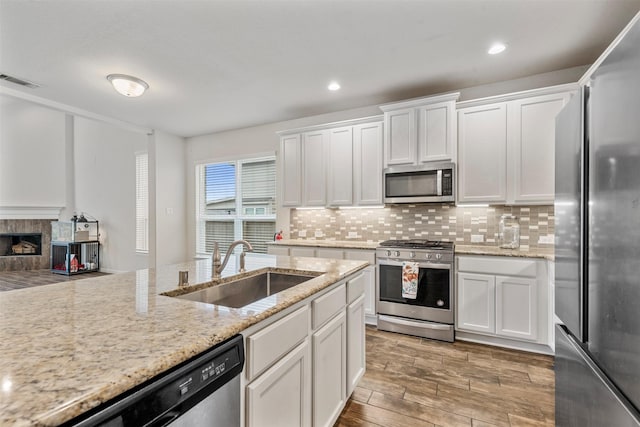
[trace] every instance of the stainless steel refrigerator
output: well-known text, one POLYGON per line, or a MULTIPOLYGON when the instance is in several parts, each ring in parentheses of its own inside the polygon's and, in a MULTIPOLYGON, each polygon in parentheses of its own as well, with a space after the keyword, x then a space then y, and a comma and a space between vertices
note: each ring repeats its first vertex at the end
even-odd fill
POLYGON ((640 426, 640 51, 640 24, 636 15, 632 25, 591 76, 587 84, 558 115, 556 130, 556 189, 555 212, 556 223, 555 286, 555 313, 563 323, 555 328, 556 426, 640 426))

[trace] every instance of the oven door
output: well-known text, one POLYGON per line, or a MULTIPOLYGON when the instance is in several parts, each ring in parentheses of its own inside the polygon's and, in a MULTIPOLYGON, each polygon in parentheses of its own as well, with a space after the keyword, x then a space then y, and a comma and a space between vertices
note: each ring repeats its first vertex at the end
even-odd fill
POLYGON ((453 270, 451 264, 419 263, 418 289, 416 299, 402 298, 402 270, 403 262, 386 260, 378 263, 379 287, 377 306, 379 314, 383 314, 450 324, 454 324, 454 317, 453 310, 455 305, 453 287, 453 270))

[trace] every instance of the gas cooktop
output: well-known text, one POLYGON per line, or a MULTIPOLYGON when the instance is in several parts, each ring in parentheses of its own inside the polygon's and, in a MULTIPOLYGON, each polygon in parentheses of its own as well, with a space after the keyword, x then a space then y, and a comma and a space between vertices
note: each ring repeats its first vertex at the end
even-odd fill
POLYGON ((424 239, 414 239, 410 240, 390 240, 384 241, 379 244, 379 247, 386 248, 399 248, 422 249, 443 250, 447 250, 452 251, 454 246, 452 242, 436 241, 432 241, 424 239))

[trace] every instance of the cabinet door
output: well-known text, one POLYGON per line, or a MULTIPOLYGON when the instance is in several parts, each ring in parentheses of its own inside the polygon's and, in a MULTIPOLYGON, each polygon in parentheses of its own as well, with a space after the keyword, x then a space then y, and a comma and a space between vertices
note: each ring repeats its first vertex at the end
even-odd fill
POLYGON ((302 136, 303 170, 304 177, 303 184, 303 202, 305 206, 324 206, 326 201, 326 186, 325 143, 327 136, 325 131, 306 132, 302 136))
POLYGON ((537 280, 533 278, 521 278, 502 276, 496 276, 495 280, 496 292, 496 334, 503 336, 535 341, 537 340, 537 326, 538 322, 537 315, 537 305, 538 297, 537 280))
POLYGON ((284 136, 281 139, 281 153, 282 189, 282 206, 301 206, 302 202, 302 166, 301 143, 301 138, 299 134, 284 136))
POLYGON ((456 131, 455 123, 455 101, 443 102, 418 108, 418 154, 420 162, 439 161, 450 160, 455 162, 456 131))
POLYGON ((412 164, 416 164, 416 111, 413 107, 394 111, 385 112, 385 136, 384 140, 385 156, 385 166, 412 164))
POLYGON ((376 308, 375 304, 376 298, 376 267, 373 265, 364 269, 363 273, 365 285, 365 292, 364 311, 366 315, 371 316, 376 316, 376 308))
POLYGON ((570 93, 560 93, 513 101, 508 104, 509 130, 509 168, 508 179, 510 198, 515 203, 546 203, 553 204, 555 192, 554 168, 555 164, 555 119, 557 114, 566 104, 570 97, 570 93))
POLYGON ((495 276, 482 274, 458 273, 458 292, 457 327, 462 330, 474 331, 493 334, 495 333, 495 276))
POLYGON ((365 370, 365 313, 364 308, 365 296, 363 295, 348 306, 347 315, 347 384, 346 397, 350 396, 358 383, 364 374, 365 370))
POLYGON ((349 126, 329 130, 328 173, 328 205, 333 206, 353 205, 353 128, 349 126))
POLYGON ((506 166, 507 126, 506 103, 501 103, 461 109, 458 112, 458 175, 459 181, 458 202, 506 202, 506 166))
POLYGON ((246 387, 246 405, 247 427, 253 427, 289 426, 294 427, 311 425, 311 363, 309 343, 307 339, 288 354, 275 365, 246 387))
POLYGON ((313 335, 313 419, 313 427, 328 426, 333 426, 346 402, 346 318, 345 311, 343 310, 313 335))
POLYGON ((382 197, 383 193, 382 186, 383 153, 382 122, 358 125, 353 127, 354 149, 354 184, 355 198, 354 203, 357 205, 380 205, 384 202, 382 197))

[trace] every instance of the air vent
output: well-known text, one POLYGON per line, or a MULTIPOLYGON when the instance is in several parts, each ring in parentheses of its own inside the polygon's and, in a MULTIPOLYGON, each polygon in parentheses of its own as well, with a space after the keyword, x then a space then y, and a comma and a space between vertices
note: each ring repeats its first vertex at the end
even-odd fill
POLYGON ((25 86, 31 88, 36 88, 41 86, 37 84, 30 81, 21 79, 5 74, 0 74, 0 80, 8 81, 9 82, 23 86, 25 86))

